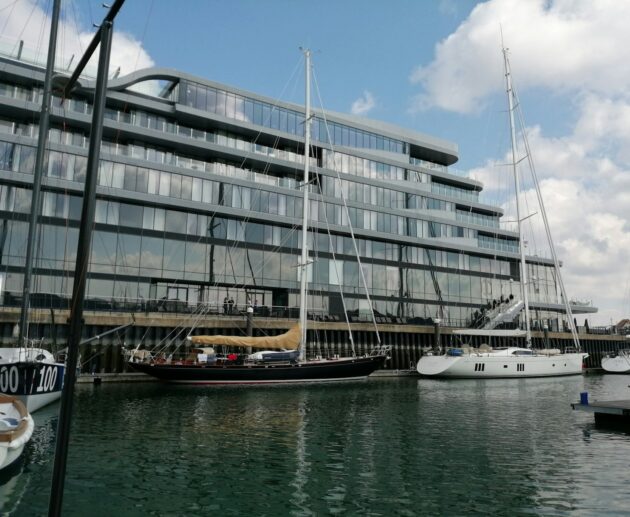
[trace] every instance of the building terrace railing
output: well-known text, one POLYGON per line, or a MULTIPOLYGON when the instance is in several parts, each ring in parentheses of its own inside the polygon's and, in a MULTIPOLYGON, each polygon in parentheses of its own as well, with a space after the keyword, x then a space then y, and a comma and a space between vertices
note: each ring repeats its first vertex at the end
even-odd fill
MULTIPOLYGON (((235 303, 231 304, 219 301, 201 302, 190 302, 174 298, 144 299, 120 298, 86 297, 84 310, 98 312, 104 315, 110 315, 123 313, 177 315, 190 318, 193 314, 221 318, 245 317, 248 309, 253 308, 255 318, 299 319, 299 307, 287 305, 261 305, 249 303, 235 303)), ((400 316, 390 312, 382 313, 375 311, 376 324, 386 324, 432 326, 437 323, 446 328, 468 328, 472 325, 471 318, 465 319, 454 318, 449 315, 447 305, 443 319, 437 320, 430 316, 400 316)), ((33 293, 31 297, 31 309, 70 310, 70 297, 49 293, 33 293)), ((311 309, 308 316, 309 320, 328 322, 345 322, 344 314, 331 314, 325 309, 311 309)), ((6 290, 0 297, 0 312, 4 308, 9 308, 13 311, 21 306, 21 293, 6 290)), ((623 330, 618 330, 615 326, 591 327, 579 327, 580 334, 609 335, 626 336, 623 330)), ((371 314, 365 311, 348 310, 348 320, 352 323, 372 323, 371 314)), ((532 320, 532 330, 542 332, 546 321, 532 320)), ((565 322, 558 321, 558 328, 554 328, 554 332, 569 332, 565 322)))
MULTIPOLYGON (((220 317, 244 317, 249 307, 253 308, 255 317, 280 318, 299 319, 299 307, 287 305, 259 305, 239 303, 229 304, 220 301, 204 302, 189 302, 178 299, 170 299, 165 297, 158 299, 132 298, 105 298, 87 296, 85 302, 85 310, 100 312, 104 314, 125 313, 158 313, 182 316, 196 314, 220 317)), ((49 293, 33 293, 31 297, 31 308, 37 309, 70 310, 70 297, 49 293)), ((375 312, 376 323, 392 324, 434 325, 432 317, 402 316, 386 313, 375 312)), ((344 314, 332 314, 322 309, 309 309, 309 319, 317 321, 338 322, 345 322, 344 314)), ((0 308, 17 308, 21 306, 21 293, 5 291, 0 298, 0 308)), ((363 311, 350 310, 347 317, 351 323, 371 323, 371 314, 363 311)), ((444 325, 454 327, 465 327, 468 321, 443 318, 444 325)))
POLYGON ((465 178, 468 177, 469 172, 467 171, 458 169, 428 161, 424 160, 418 158, 410 157, 409 163, 413 165, 417 165, 425 168, 430 170, 444 173, 454 175, 465 178))

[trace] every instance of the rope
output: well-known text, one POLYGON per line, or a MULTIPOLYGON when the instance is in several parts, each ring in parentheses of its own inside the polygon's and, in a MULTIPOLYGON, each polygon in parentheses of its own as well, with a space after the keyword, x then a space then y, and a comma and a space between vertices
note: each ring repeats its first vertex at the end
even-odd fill
MULTIPOLYGON (((362 266, 354 232, 352 225, 348 208, 343 191, 341 180, 337 167, 335 167, 335 171, 341 194, 341 198, 343 203, 353 246, 358 265, 361 278, 370 310, 378 344, 381 345, 380 335, 376 323, 373 306, 362 266)), ((322 115, 325 125, 327 134, 327 138, 330 144, 330 148, 333 155, 333 164, 337 157, 337 155, 334 150, 333 141, 331 137, 330 131, 323 105, 315 72, 313 75, 317 93, 322 109, 322 115)), ((354 348, 354 344, 347 314, 344 301, 344 311, 349 330, 351 343, 354 348)), ((343 289, 340 284, 340 290, 342 293, 342 301, 343 299, 343 289)))

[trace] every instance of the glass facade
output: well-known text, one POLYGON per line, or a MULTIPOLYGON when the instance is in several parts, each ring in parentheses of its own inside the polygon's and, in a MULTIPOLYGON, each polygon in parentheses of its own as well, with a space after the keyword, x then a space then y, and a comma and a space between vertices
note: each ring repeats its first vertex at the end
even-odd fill
MULTIPOLYGON (((124 101, 109 98, 98 179, 95 227, 88 277, 88 299, 97 307, 110 310, 120 303, 141 307, 176 300, 188 308, 204 302, 220 309, 224 297, 232 296, 238 305, 255 298, 271 313, 288 314, 297 304, 302 206, 301 181, 304 160, 302 150, 303 113, 220 88, 182 80, 169 98, 146 99, 133 91, 124 92, 124 101), (197 125, 170 108, 177 103, 207 113, 207 117, 196 115, 197 125), (282 138, 256 138, 271 129, 282 138), (163 103, 164 109, 158 113, 155 103, 163 103)), ((375 309, 381 314, 404 318, 427 318, 443 314, 451 325, 465 325, 481 307, 519 292, 518 241, 515 233, 500 229, 500 210, 478 209, 478 185, 454 175, 445 182, 446 165, 409 157, 410 142, 338 123, 324 124, 323 118, 314 118, 311 159, 309 251, 313 262, 308 272, 310 311, 340 314, 339 295, 344 294, 348 311, 366 310, 361 277, 365 278, 375 309), (388 150, 387 160, 366 159, 361 150, 388 150), (362 272, 356 258, 349 225, 356 231, 362 272), (328 143, 345 147, 343 152, 333 151, 328 143)), ((86 176, 88 135, 81 120, 92 111, 89 100, 74 97, 63 102, 63 123, 57 117, 50 131, 44 171, 42 210, 35 270, 35 292, 67 301, 71 293, 81 207, 81 190, 86 176)), ((0 273, 3 301, 10 304, 20 296, 38 129, 33 115, 42 90, 27 69, 19 82, 0 81, 0 273)), ((530 264, 530 298, 535 301, 554 304, 558 299, 551 265, 543 260, 530 264)))
MULTIPOLYGON (((184 80, 180 92, 180 102, 187 106, 237 120, 251 123, 271 129, 300 136, 304 136, 304 114, 298 111, 280 107, 271 103, 257 100, 224 90, 184 80)), ((334 122, 325 123, 321 117, 314 117, 312 123, 312 133, 314 140, 324 143, 332 143, 337 146, 348 146, 352 147, 387 151, 401 154, 405 152, 405 143, 401 141, 334 122)))

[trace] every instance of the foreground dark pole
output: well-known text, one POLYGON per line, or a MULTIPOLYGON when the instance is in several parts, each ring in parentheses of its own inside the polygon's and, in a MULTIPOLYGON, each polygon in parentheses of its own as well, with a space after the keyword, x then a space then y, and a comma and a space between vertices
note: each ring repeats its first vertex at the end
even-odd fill
POLYGON ((26 346, 27 330, 29 317, 31 284, 34 256, 33 258, 38 226, 37 222, 41 209, 41 188, 44 164, 44 154, 48 136, 52 91, 52 76, 54 72, 58 24, 61 0, 55 0, 53 5, 47 61, 44 84, 41 114, 40 113, 38 142, 34 174, 31 204, 31 212, 29 216, 26 256, 23 285, 23 294, 19 326, 18 346, 26 346))
POLYGON ((49 505, 49 516, 56 517, 61 515, 67 457, 78 354, 83 324, 83 308, 91 242, 91 234, 94 218, 96 201, 95 197, 106 95, 107 81, 112 35, 112 21, 106 21, 101 26, 100 50, 89 147, 87 170, 82 209, 81 222, 77 252, 69 327, 67 363, 58 424, 55 457, 49 505))
MULTIPOLYGON (((68 97, 74 85, 78 80, 81 73, 89 61, 94 52, 102 40, 102 31, 99 29, 88 46, 64 89, 62 93, 62 100, 68 97)), ((116 0, 103 20, 101 27, 102 27, 109 22, 113 22, 125 0, 116 0)), ((106 8, 106 3, 102 5, 106 8)))

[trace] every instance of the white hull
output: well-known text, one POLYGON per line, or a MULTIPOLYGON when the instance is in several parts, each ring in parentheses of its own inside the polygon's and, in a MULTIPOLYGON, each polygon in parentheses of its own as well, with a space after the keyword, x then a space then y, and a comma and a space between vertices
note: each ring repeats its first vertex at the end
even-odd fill
POLYGON ((43 407, 60 399, 61 395, 61 391, 56 391, 54 392, 30 395, 25 395, 17 396, 25 405, 29 413, 33 413, 43 407))
POLYGON ((0 447, 0 470, 8 467, 12 464, 19 459, 23 451, 25 444, 21 444, 20 446, 11 448, 5 447, 0 447))
POLYGON ((420 359, 417 365, 418 373, 425 376, 452 378, 519 378, 561 376, 582 374, 583 369, 583 360, 589 355, 584 353, 577 353, 550 355, 511 356, 507 354, 491 353, 489 354, 467 354, 459 356, 442 355, 424 356, 420 359))
POLYGON ((56 362, 51 353, 45 350, 36 348, 10 348, 2 347, 0 351, 0 393, 19 398, 26 405, 28 412, 33 412, 59 399, 61 395, 65 370, 64 364, 56 362))
POLYGON ((630 354, 626 352, 620 352, 617 356, 613 357, 607 356, 602 358, 601 365, 604 370, 609 373, 630 373, 630 354))

